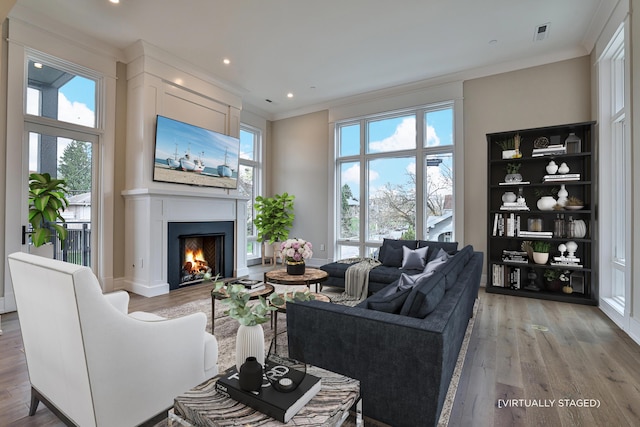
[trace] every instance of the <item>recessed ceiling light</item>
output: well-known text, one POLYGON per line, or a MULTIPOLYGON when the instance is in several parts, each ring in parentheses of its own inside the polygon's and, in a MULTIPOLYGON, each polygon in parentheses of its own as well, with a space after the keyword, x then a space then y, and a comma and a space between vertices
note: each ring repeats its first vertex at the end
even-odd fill
POLYGON ((223 62, 225 65, 229 65, 231 61, 227 58, 225 58, 224 57, 223 62))
POLYGON ((33 65, 34 67, 39 69, 43 68, 43 64, 39 62, 34 62, 33 65))
POLYGON ((112 3, 115 4, 119 4, 120 1, 118 0, 108 0, 112 3))
POLYGON ((294 94, 293 96, 293 93, 289 92, 287 95, 288 98, 293 98, 294 94))

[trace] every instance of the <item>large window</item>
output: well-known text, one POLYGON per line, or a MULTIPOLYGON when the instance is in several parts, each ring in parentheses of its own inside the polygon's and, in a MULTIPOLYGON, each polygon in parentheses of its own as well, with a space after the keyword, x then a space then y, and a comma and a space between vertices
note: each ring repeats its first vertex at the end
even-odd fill
POLYGON ((85 265, 91 265, 91 234, 95 205, 93 198, 95 160, 93 155, 99 139, 97 117, 98 78, 89 74, 83 75, 74 65, 48 58, 44 60, 35 55, 27 59, 27 74, 25 116, 25 127, 28 143, 28 172, 48 173, 55 178, 65 179, 68 193, 69 206, 62 215, 65 219, 65 226, 68 230, 68 237, 64 244, 54 239, 55 257, 67 261, 85 265))
POLYGON ((453 102, 416 109, 379 115, 336 123, 336 168, 337 220, 336 225, 337 257, 371 256, 385 238, 419 239, 449 241, 453 236, 453 201, 454 141, 453 102))
POLYGON ((257 233, 254 224, 254 218, 255 214, 253 206, 256 196, 260 195, 260 189, 261 149, 261 144, 262 136, 260 130, 246 125, 241 125, 240 134, 240 159, 239 182, 238 187, 240 194, 249 197, 247 212, 247 255, 249 259, 260 258, 260 245, 257 241, 257 233))
POLYGON ((599 279, 601 296, 604 302, 603 309, 611 314, 607 308, 613 308, 621 317, 625 316, 627 298, 630 287, 630 274, 627 260, 630 246, 629 236, 630 212, 631 207, 628 202, 631 192, 631 174, 628 117, 628 94, 629 90, 625 52, 625 26, 622 25, 612 39, 599 62, 600 110, 600 175, 601 189, 615 188, 615 191, 601 191, 599 207, 601 205, 600 226, 600 249, 601 269, 599 279))

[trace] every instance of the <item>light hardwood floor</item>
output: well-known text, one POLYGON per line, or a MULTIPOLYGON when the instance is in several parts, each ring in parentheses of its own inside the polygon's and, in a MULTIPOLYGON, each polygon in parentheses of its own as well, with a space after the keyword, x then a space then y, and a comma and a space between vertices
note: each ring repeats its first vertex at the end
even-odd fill
MULTIPOLYGON (((481 301, 449 424, 456 426, 640 426, 640 347, 624 334, 595 307, 591 307, 486 293, 481 288, 480 297, 481 301), (599 408, 585 408, 570 406, 584 401, 597 403, 599 408), (504 407, 506 402, 513 404, 514 398, 518 407, 504 407), (535 403, 548 407, 531 407, 535 403)), ((1 316, 4 335, 0 336, 0 426, 63 426, 42 404, 34 417, 28 417, 29 387, 17 316, 13 313, 1 316)), ((154 298, 131 295, 131 310, 153 310, 207 297, 210 287, 197 285, 154 298)))

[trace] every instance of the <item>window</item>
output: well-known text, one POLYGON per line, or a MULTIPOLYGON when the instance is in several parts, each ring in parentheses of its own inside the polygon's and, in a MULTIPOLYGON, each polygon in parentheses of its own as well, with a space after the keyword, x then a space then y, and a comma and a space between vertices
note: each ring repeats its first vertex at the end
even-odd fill
POLYGON ((254 217, 255 213, 253 208, 255 197, 260 195, 260 181, 259 181, 261 166, 261 131, 255 128, 245 125, 241 125, 240 134, 240 157, 238 189, 241 195, 249 197, 247 209, 247 255, 249 259, 260 257, 260 245, 257 241, 257 233, 254 224, 254 217))
POLYGON ((69 233, 66 242, 55 241, 55 258, 83 265, 91 266, 91 232, 95 208, 93 197, 95 162, 94 153, 99 140, 97 128, 97 91, 99 79, 89 74, 81 74, 74 65, 49 58, 45 59, 34 55, 27 59, 27 73, 25 119, 25 127, 28 143, 28 172, 49 173, 52 177, 65 179, 68 192, 69 207, 62 214, 69 233))
POLYGON ((599 61, 599 77, 600 99, 599 111, 600 133, 600 189, 615 188, 615 191, 601 191, 599 205, 601 209, 599 227, 601 268, 599 277, 600 293, 604 303, 602 308, 611 315, 610 307, 618 313, 613 316, 625 316, 626 303, 630 286, 630 267, 627 261, 630 246, 629 227, 631 215, 629 202, 631 191, 631 173, 628 116, 628 71, 625 54, 625 26, 621 24, 599 61))
POLYGON ((336 123, 336 186, 338 219, 336 223, 336 257, 369 256, 375 252, 384 238, 421 239, 448 241, 453 238, 453 201, 454 141, 453 102, 416 109, 389 113, 336 123))

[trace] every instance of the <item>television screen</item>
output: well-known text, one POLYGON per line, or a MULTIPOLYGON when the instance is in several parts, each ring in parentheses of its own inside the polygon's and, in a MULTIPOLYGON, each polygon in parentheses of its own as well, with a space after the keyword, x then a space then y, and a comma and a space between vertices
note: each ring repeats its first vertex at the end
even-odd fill
POLYGON ((153 177, 155 181, 233 189, 237 189, 239 152, 240 146, 239 139, 223 134, 158 115, 156 125, 155 154, 153 177))

